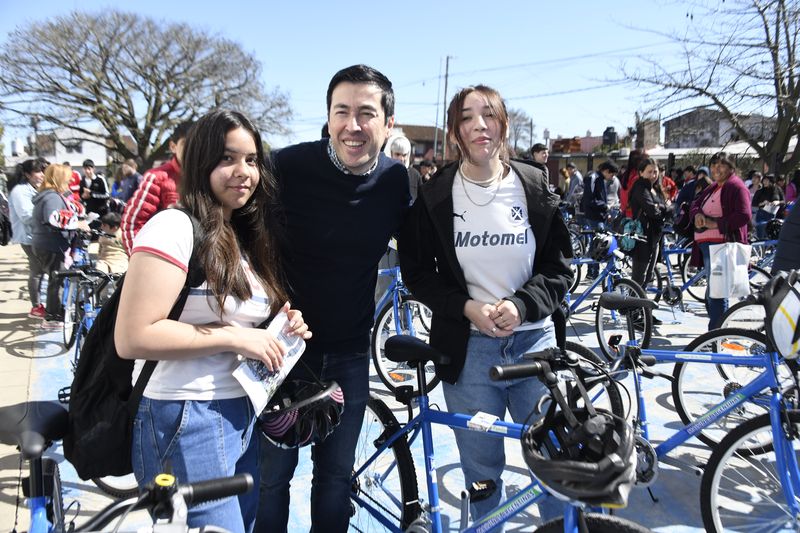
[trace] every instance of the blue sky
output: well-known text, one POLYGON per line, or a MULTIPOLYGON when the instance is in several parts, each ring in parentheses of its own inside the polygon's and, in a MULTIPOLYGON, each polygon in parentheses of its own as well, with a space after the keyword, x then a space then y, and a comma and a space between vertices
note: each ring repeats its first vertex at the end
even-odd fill
MULTIPOLYGON (((383 71, 394 83, 396 94, 396 119, 399 124, 432 125, 442 122, 444 58, 451 55, 448 97, 459 87, 483 82, 499 90, 510 108, 520 108, 533 118, 538 140, 548 128, 551 138, 600 134, 609 125, 620 131, 634 124, 634 112, 648 107, 637 87, 609 85, 606 80, 619 78, 621 63, 635 63, 637 56, 646 55, 668 64, 676 57, 663 38, 631 28, 637 27, 681 31, 687 20, 685 4, 653 0, 577 1, 486 1, 412 0, 380 3, 373 0, 325 1, 316 2, 297 0, 246 2, 237 0, 178 2, 143 0, 116 3, 100 0, 48 0, 22 1, 0 0, 0 37, 17 27, 36 27, 30 23, 74 10, 95 12, 113 7, 160 19, 186 22, 237 41, 261 61, 265 86, 278 86, 289 94, 295 114, 291 136, 268 138, 274 147, 317 138, 325 117, 325 92, 329 79, 339 68, 363 62, 383 71)), ((8 152, 10 134, 2 140, 8 152)), ((675 109, 662 110, 665 117, 675 109)))

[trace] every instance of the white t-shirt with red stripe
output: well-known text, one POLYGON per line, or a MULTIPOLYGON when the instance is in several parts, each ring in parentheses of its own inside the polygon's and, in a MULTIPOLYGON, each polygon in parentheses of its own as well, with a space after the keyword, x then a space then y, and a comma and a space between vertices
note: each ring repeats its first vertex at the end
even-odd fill
MULTIPOLYGON (((144 397, 160 400, 198 400, 229 399, 245 396, 245 391, 231 373, 239 364, 235 352, 223 352, 215 355, 179 360, 165 360, 159 361, 144 391, 144 397)), ((246 260, 242 260, 242 266, 251 284, 252 297, 244 302, 230 296, 226 300, 221 318, 215 300, 209 292, 206 282, 190 291, 185 305, 179 318, 180 322, 199 325, 219 322, 234 326, 254 327, 262 323, 270 314, 270 303, 266 292, 253 275, 246 260)), ((168 209, 155 214, 143 227, 134 240, 132 254, 143 252, 154 254, 187 272, 194 241, 191 221, 184 212, 174 209, 168 209)), ((144 364, 144 360, 137 360, 132 378, 135 382, 144 364)), ((146 293, 137 297, 147 298, 146 293)))

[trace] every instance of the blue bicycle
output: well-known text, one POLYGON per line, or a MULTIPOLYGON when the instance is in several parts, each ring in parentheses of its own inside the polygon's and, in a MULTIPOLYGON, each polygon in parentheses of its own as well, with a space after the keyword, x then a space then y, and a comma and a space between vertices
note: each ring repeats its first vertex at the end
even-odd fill
MULTIPOLYGON (((396 267, 378 270, 378 276, 390 277, 390 283, 376 305, 375 321, 371 336, 371 348, 373 363, 379 378, 392 394, 399 386, 416 384, 416 376, 414 368, 402 363, 395 363, 386 357, 385 346, 387 339, 395 335, 410 335, 427 341, 429 335, 432 317, 432 312, 426 305, 413 297, 403 282, 400 267, 396 267)), ((428 391, 439 384, 433 366, 429 365, 426 369, 426 385, 428 391)))
MULTIPOLYGON (((688 466, 667 457, 669 453, 695 436, 713 447, 712 456, 704 469, 694 468, 702 478, 700 501, 703 520, 707 531, 798 531, 800 525, 800 473, 797 456, 800 451, 800 412, 796 410, 799 368, 795 361, 785 361, 776 351, 767 336, 753 331, 726 329, 710 331, 697 338, 682 351, 644 349, 637 346, 634 338, 621 345, 618 337, 611 341, 619 350, 608 366, 608 374, 618 380, 632 373, 638 407, 634 422, 639 460, 637 471, 639 483, 647 487, 656 479, 659 462, 688 466), (685 425, 657 446, 650 445, 645 401, 642 392, 642 377, 665 376, 649 368, 655 363, 675 363, 672 380, 672 395, 676 410, 685 425)), ((623 312, 655 306, 649 299, 626 299, 603 295, 599 304, 623 312)))
MULTIPOLYGON (((499 438, 522 438, 529 426, 497 420, 484 421, 481 417, 440 411, 430 405, 425 382, 425 365, 432 361, 445 362, 446 357, 420 340, 407 336, 396 336, 387 341, 387 358, 414 366, 417 377, 417 388, 398 387, 395 398, 407 405, 410 419, 408 423, 400 425, 389 407, 374 395, 370 398, 357 447, 351 494, 354 512, 350 527, 358 531, 442 531, 442 516, 435 466, 435 449, 432 430, 433 426, 449 427, 458 430, 481 431, 499 438), (420 500, 415 467, 409 445, 421 436, 422 440, 428 501, 420 500), (412 416, 414 408, 418 409, 416 416, 412 416)), ((591 411, 594 407, 590 399, 590 394, 608 399, 608 412, 621 413, 622 402, 614 382, 593 369, 600 364, 596 355, 590 353, 591 364, 568 349, 565 356, 558 349, 531 355, 536 370, 525 375, 538 375, 550 388, 554 401, 549 402, 548 413, 558 405, 577 412, 591 411), (581 387, 585 367, 589 369, 590 383, 581 387), (559 379, 552 379, 551 369, 559 372, 559 379), (563 378, 561 371, 567 371, 574 379, 563 378), (600 394, 597 389, 602 387, 610 387, 600 394)), ((468 504, 494 490, 491 482, 462 494, 460 531, 488 531, 500 527, 530 506, 551 497, 538 481, 534 480, 507 501, 467 526, 468 504)), ((585 512, 590 506, 575 502, 565 505, 564 518, 547 524, 540 530, 577 532, 582 524, 590 531, 645 531, 640 526, 616 517, 585 512)), ((497 377, 516 377, 515 370, 496 370, 497 377)))

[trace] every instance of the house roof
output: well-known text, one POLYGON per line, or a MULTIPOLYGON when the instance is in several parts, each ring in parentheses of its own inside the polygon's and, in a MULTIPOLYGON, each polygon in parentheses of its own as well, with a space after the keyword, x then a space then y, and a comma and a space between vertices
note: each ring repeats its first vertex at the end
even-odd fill
POLYGON ((434 142, 435 132, 438 128, 438 139, 441 141, 443 137, 443 129, 431 126, 413 125, 407 125, 395 124, 394 128, 402 130, 403 134, 410 140, 420 142, 434 142))

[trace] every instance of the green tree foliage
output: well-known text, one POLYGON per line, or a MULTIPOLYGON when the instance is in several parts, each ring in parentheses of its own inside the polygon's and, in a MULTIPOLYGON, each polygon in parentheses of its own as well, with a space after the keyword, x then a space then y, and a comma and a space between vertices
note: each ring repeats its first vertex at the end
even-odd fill
POLYGON ((286 133, 291 111, 286 94, 277 89, 266 90, 261 80, 261 67, 257 59, 233 41, 198 30, 186 24, 161 22, 130 13, 108 10, 98 14, 78 12, 33 24, 35 37, 28 28, 18 28, 10 34, 0 49, 0 107, 11 124, 25 125, 34 114, 39 118, 42 132, 49 128, 67 128, 77 134, 95 134, 98 123, 107 137, 105 144, 124 158, 141 158, 145 168, 167 155, 169 135, 177 123, 195 119, 211 109, 221 107, 240 110, 252 118, 264 133, 286 133), (126 136, 133 140, 131 144, 125 142, 126 136))

